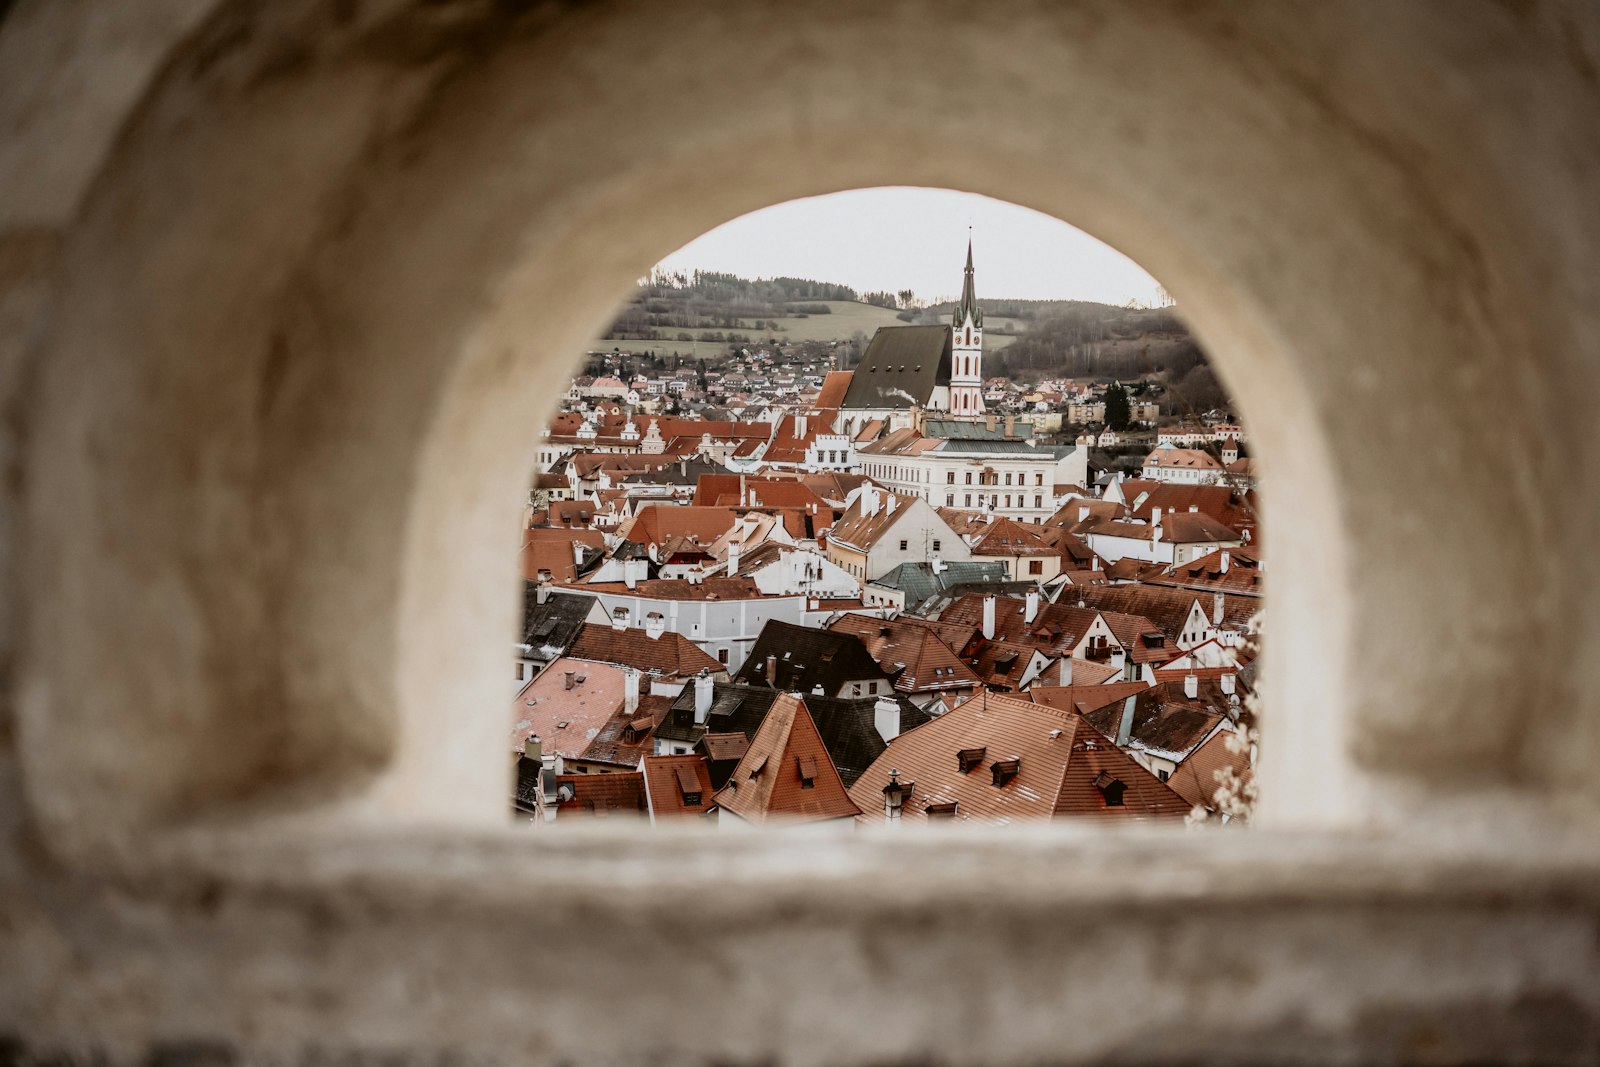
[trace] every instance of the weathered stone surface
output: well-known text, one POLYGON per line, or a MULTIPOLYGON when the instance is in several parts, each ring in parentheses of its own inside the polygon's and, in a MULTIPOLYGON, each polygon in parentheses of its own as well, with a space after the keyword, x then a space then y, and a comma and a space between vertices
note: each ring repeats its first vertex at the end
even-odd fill
POLYGON ((1593 1062, 1600 1054, 1595 807, 1600 801, 1600 703, 1584 656, 1600 626, 1596 409, 1600 396, 1600 37, 1593 8, 1564 4, 1319 5, 788 3, 71 2, 19 4, 0 27, 0 371, 7 523, 0 527, 17 670, 0 681, 0 1058, 28 1062, 1465 1062, 1593 1062), (1265 784, 1271 834, 1195 838, 1051 836, 915 841, 536 839, 504 832, 500 654, 516 602, 504 502, 518 497, 553 380, 651 262, 727 217, 795 196, 886 182, 966 187, 1050 211, 1113 242, 1155 272, 1179 299, 1248 411, 1269 477, 1274 559, 1265 784))

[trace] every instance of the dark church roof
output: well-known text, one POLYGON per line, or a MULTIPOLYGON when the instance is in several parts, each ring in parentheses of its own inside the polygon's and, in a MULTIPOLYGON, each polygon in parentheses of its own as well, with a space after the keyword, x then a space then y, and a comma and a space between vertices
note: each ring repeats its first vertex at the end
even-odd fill
POLYGON ((952 335, 948 325, 882 327, 877 330, 855 370, 842 404, 845 409, 907 409, 913 406, 927 407, 936 386, 950 384, 952 335))

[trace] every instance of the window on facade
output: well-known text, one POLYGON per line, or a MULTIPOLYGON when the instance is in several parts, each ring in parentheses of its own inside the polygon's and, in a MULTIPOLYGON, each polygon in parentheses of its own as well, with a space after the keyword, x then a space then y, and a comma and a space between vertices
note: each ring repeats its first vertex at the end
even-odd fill
POLYGON ((972 498, 971 494, 964 494, 964 505, 962 506, 970 507, 972 503, 972 498))
POLYGON ((1035 495, 1034 500, 1034 506, 1036 509, 1042 507, 1042 496, 1038 495, 1035 495))
POLYGON ((1031 560, 1029 563, 1029 573, 1033 575, 1038 575, 1043 573, 1043 562, 1040 560, 1031 560))
POLYGON ((903 539, 899 541, 899 550, 903 552, 908 549, 908 541, 903 539))
POLYGON ((955 484, 955 472, 950 470, 947 474, 947 484, 955 484))
POLYGON ((719 648, 717 652, 717 657, 720 662, 725 665, 729 662, 729 650, 726 648, 719 648))
POLYGON ((932 549, 935 553, 941 550, 941 540, 935 538, 932 542, 932 549))
POLYGON ((965 477, 965 484, 972 484, 972 472, 966 472, 965 477))

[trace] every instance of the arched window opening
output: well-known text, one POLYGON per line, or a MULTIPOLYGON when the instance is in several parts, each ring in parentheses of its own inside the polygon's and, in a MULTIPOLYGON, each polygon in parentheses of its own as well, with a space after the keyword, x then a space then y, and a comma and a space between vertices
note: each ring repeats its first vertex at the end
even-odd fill
POLYGON ((515 767, 511 808, 522 822, 571 826, 600 813, 700 822, 991 823, 1084 816, 1199 822, 1248 821, 1255 808, 1256 674, 1265 564, 1257 514, 1257 478, 1242 414, 1166 290, 1117 253, 1057 220, 999 201, 941 190, 877 188, 782 204, 723 225, 658 263, 584 352, 541 437, 521 524, 522 613, 510 734, 515 767), (827 244, 829 228, 893 199, 941 204, 912 229, 877 236, 876 265, 827 244), (995 773, 981 780, 954 774, 955 750, 994 730, 995 773), (973 483, 1037 488, 1032 494, 991 492, 932 507, 923 485, 973 483), (990 221, 968 234, 952 222, 960 205, 990 221), (1042 248, 1072 268, 1052 275, 1032 259, 1042 248), (942 239, 948 256, 918 251, 942 239))

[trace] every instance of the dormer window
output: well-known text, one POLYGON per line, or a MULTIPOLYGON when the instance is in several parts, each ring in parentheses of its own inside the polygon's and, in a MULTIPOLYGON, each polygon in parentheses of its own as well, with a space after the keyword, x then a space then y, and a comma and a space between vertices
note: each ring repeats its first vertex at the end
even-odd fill
POLYGON ((960 772, 964 774, 968 773, 981 764, 986 755, 986 747, 978 747, 959 750, 957 755, 960 772))
POLYGON ((1015 757, 1004 760, 996 760, 991 767, 994 786, 998 788, 1003 787, 1020 773, 1020 758, 1015 757))
POLYGON ((1124 806, 1124 796, 1126 785, 1106 771, 1102 771, 1095 778, 1093 784, 1101 793, 1107 807, 1119 807, 1124 806))
POLYGON ((958 801, 945 802, 929 803, 926 808, 926 815, 928 819, 952 819, 957 815, 958 801))
POLYGON ((798 774, 802 788, 809 789, 814 787, 818 769, 816 758, 812 756, 800 756, 796 758, 798 774))

